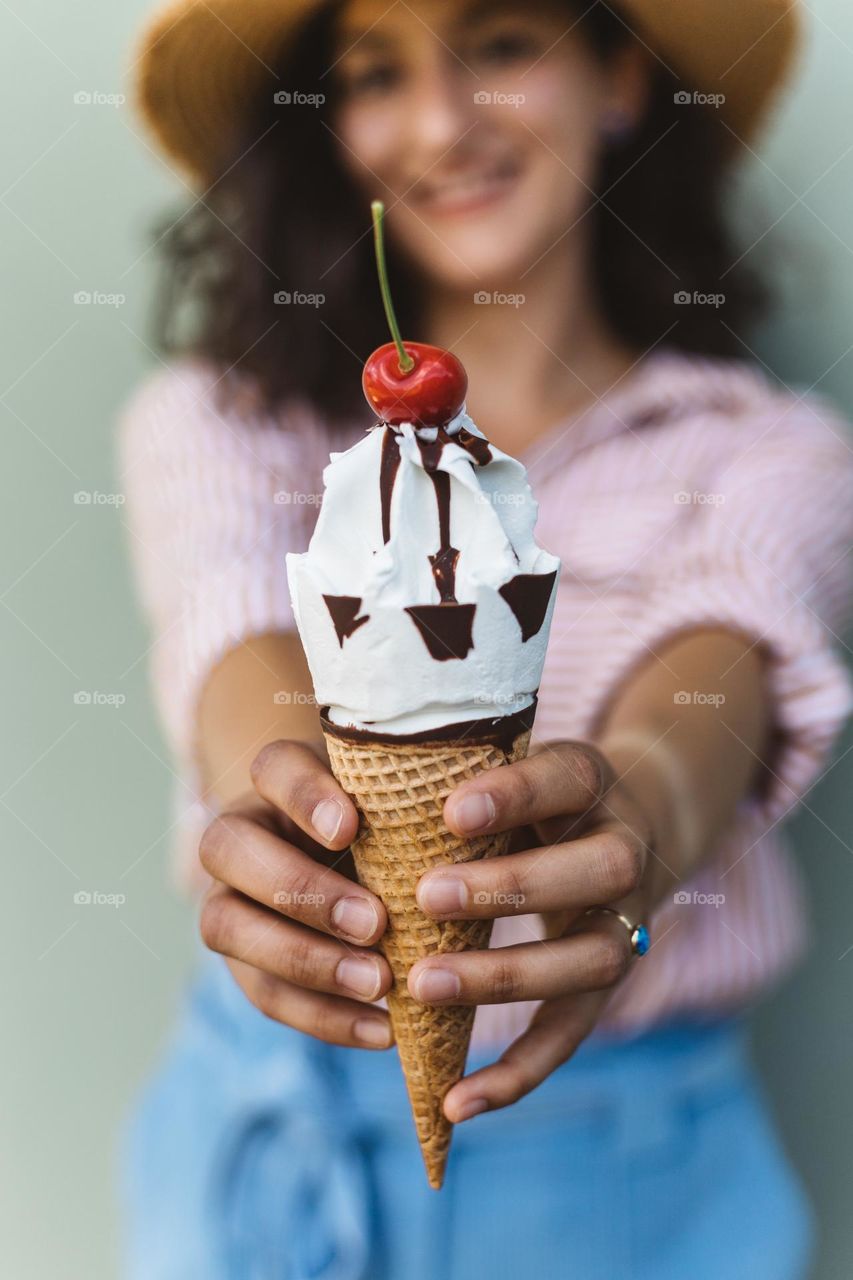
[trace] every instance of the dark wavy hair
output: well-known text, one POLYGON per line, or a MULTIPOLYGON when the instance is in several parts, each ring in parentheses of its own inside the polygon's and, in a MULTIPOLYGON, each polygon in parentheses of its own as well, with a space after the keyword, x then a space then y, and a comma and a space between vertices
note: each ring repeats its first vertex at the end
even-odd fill
MULTIPOLYGON (((309 401, 331 423, 349 420, 361 409, 360 365, 388 336, 375 270, 368 204, 338 159, 339 144, 326 123, 334 104, 334 76, 325 74, 333 59, 334 6, 319 9, 303 26, 276 68, 281 91, 325 94, 323 106, 295 105, 285 110, 275 100, 275 84, 256 104, 206 196, 169 225, 161 237, 163 265, 157 320, 157 339, 167 355, 192 354, 251 375, 267 407, 274 409, 292 397, 309 401), (323 295, 322 305, 281 305, 286 294, 323 295)), ((759 311, 764 293, 750 272, 738 264, 723 210, 731 138, 713 107, 678 104, 681 83, 663 65, 653 64, 647 112, 636 131, 603 147, 595 188, 599 199, 591 213, 594 278, 605 318, 613 333, 632 349, 643 352, 662 339, 685 352, 726 356, 738 353, 736 337, 759 311), (725 322, 713 305, 678 305, 677 294, 725 294, 725 322)), ((390 242, 387 254, 401 330, 407 338, 419 337, 419 281, 413 268, 390 242)), ((577 22, 597 57, 606 60, 633 36, 607 4, 595 2, 577 22)))

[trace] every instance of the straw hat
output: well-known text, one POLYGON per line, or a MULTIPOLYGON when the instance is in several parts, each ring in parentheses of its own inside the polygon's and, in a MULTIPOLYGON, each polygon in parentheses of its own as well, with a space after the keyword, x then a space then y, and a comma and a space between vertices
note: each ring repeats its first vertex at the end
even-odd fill
MULTIPOLYGON (((145 28, 136 62, 136 98, 139 109, 166 154, 196 181, 210 180, 225 161, 235 126, 257 94, 279 90, 274 71, 293 34, 304 20, 320 8, 324 0, 173 0, 145 28)), ((685 93, 723 95, 722 116, 738 138, 753 135, 775 92, 786 77, 799 42, 800 25, 796 0, 618 0, 618 7, 628 25, 659 59, 679 76, 685 93)))

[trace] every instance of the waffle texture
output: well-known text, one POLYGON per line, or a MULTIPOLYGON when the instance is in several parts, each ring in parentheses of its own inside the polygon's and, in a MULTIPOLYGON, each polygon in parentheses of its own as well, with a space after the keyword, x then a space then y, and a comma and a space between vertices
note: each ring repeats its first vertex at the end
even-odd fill
POLYGON ((469 734, 460 740, 416 744, 373 740, 356 740, 336 734, 333 725, 323 723, 333 774, 358 807, 362 819, 352 852, 360 881, 384 902, 390 923, 380 945, 395 979, 387 1001, 430 1185, 437 1189, 442 1185, 453 1125, 445 1118, 441 1105, 448 1090, 463 1075, 476 1008, 422 1006, 409 995, 406 976, 415 961, 428 955, 489 947, 492 920, 437 922, 421 913, 414 894, 419 878, 427 871, 438 866, 505 854, 509 840, 508 833, 464 839, 448 831, 442 817, 444 801, 457 785, 487 769, 524 759, 529 749, 530 729, 521 730, 508 746, 493 740, 475 741, 469 734))

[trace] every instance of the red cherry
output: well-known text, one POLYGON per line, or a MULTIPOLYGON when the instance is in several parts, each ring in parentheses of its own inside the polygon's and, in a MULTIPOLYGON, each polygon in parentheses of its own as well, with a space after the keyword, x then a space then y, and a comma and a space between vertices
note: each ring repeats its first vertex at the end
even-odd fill
POLYGON ((444 426, 457 414, 464 404, 467 387, 467 375, 460 361, 448 351, 423 343, 403 343, 392 303, 384 250, 383 224, 384 208, 382 201, 374 200, 371 205, 377 266, 384 308, 393 340, 375 350, 365 363, 362 379, 363 389, 369 404, 384 422, 395 426, 407 421, 424 426, 444 426))
POLYGON ((410 422, 420 425, 443 426, 458 414, 464 403, 468 384, 467 374, 461 362, 450 352, 428 344, 404 341, 403 348, 415 365, 407 371, 400 371, 400 352, 395 342, 390 342, 376 349, 365 363, 362 379, 363 390, 368 402, 382 421, 392 425, 410 422))

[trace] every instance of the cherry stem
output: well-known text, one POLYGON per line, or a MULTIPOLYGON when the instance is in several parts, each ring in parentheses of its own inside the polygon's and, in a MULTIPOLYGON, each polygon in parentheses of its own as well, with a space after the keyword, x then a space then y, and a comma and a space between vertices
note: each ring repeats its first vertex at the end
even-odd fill
POLYGON ((373 221, 376 259, 383 304, 390 331, 398 352, 399 369, 401 373, 408 373, 414 368, 415 362, 404 347, 391 298, 384 247, 383 227, 384 205, 380 199, 371 202, 371 210, 373 221))

